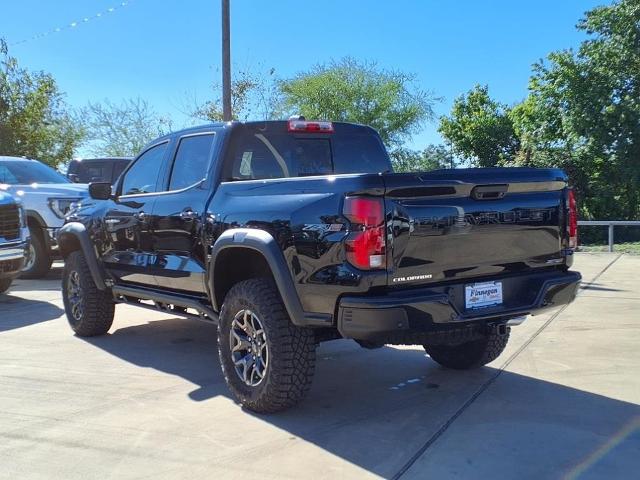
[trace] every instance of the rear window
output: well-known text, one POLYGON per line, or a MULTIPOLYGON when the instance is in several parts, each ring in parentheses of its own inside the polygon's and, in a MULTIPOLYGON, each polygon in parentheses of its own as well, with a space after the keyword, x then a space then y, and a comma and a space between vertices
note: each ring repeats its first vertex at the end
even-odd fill
POLYGON ((315 135, 311 134, 290 134, 283 129, 283 133, 244 128, 235 133, 231 146, 225 174, 226 180, 247 180, 298 177, 333 174, 358 173, 377 173, 391 170, 389 159, 385 149, 378 137, 366 131, 359 133, 339 133, 315 135))
POLYGON ((115 163, 114 162, 113 168, 112 179, 112 183, 116 183, 115 182, 126 168, 132 160, 125 160, 123 161, 119 161, 115 163))
POLYGON ((101 160, 89 159, 80 161, 74 160, 70 162, 67 172, 67 176, 74 175, 73 180, 80 183, 101 182, 109 182, 114 183, 115 181, 126 168, 131 161, 130 159, 114 159, 101 160))
POLYGON ((107 181, 111 181, 111 171, 110 166, 103 163, 99 163, 95 162, 86 166, 86 173, 85 171, 86 180, 82 183, 94 182, 107 181))

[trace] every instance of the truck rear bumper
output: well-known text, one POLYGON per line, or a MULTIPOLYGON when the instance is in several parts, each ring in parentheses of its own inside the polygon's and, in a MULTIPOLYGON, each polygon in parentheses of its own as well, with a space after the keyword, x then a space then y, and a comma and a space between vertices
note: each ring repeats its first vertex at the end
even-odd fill
POLYGON ((491 278, 491 280, 501 280, 503 285, 503 303, 495 306, 465 310, 464 301, 465 297, 464 292, 465 285, 472 282, 449 284, 420 289, 400 290, 379 296, 345 296, 340 299, 338 311, 338 329, 343 337, 364 340, 380 340, 387 336, 401 332, 426 332, 499 318, 504 320, 529 314, 535 314, 570 303, 574 300, 580 284, 581 276, 578 272, 548 271, 544 272, 491 278))

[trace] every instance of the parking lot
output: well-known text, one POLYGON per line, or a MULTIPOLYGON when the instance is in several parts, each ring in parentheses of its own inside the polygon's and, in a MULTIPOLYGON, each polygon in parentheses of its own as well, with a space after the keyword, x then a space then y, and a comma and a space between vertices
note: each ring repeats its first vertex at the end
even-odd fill
POLYGON ((17 281, 9 294, 0 297, 0 479, 59 478, 69 479, 108 478, 394 478, 629 478, 640 466, 640 285, 640 256, 578 253, 575 268, 583 273, 584 283, 578 300, 562 310, 532 318, 514 330, 506 353, 488 367, 468 372, 448 371, 436 365, 417 347, 365 350, 348 341, 329 342, 319 348, 315 382, 307 401, 298 408, 273 416, 259 416, 243 411, 230 399, 217 360, 214 326, 121 305, 117 307, 115 324, 107 336, 88 340, 74 337, 66 324, 59 288, 61 268, 55 268, 45 281, 17 281))

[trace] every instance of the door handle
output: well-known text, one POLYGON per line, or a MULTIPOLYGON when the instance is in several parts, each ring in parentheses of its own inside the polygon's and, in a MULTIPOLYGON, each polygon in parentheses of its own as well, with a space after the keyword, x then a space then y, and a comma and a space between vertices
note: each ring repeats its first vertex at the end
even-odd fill
POLYGON ((190 209, 189 209, 182 211, 180 214, 180 218, 184 220, 194 220, 198 218, 198 213, 190 209))

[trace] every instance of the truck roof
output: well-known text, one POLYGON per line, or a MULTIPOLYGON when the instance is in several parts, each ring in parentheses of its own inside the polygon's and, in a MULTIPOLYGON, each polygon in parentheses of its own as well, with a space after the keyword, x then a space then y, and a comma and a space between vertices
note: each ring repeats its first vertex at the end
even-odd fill
POLYGON ((6 156, 0 156, 0 161, 31 161, 38 162, 38 160, 28 158, 24 157, 6 156))
MULTIPOLYGON (((155 143, 160 140, 170 138, 176 136, 181 136, 194 133, 199 133, 204 131, 208 131, 213 128, 227 128, 242 125, 250 126, 265 125, 286 125, 289 120, 264 120, 260 121, 255 121, 241 122, 237 121, 227 122, 214 122, 186 128, 168 133, 154 140, 152 143, 155 143)), ((368 126, 349 122, 330 122, 335 126, 350 127, 354 127, 358 129, 367 129, 375 133, 374 129, 368 126)))
POLYGON ((72 161, 77 162, 91 162, 95 161, 114 160, 123 160, 129 161, 133 159, 135 157, 119 156, 103 156, 105 157, 83 158, 77 158, 72 160, 72 161))

